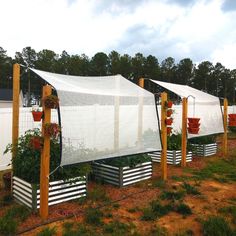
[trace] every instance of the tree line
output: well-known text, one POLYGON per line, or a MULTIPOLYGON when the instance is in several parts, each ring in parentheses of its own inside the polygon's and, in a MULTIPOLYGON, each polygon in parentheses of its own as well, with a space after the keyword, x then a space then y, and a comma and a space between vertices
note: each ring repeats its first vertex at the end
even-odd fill
MULTIPOLYGON (((26 66, 21 68, 21 87, 23 94, 32 93, 37 97, 41 95, 41 88, 43 81, 38 80, 36 76, 26 68, 29 67, 51 72, 63 74, 85 76, 102 76, 119 74, 132 81, 137 84, 140 77, 180 84, 188 85, 216 96, 221 97, 228 97, 230 104, 235 103, 236 69, 229 70, 218 61, 215 65, 211 62, 205 60, 196 66, 190 58, 185 58, 176 63, 174 58, 168 57, 160 62, 153 54, 146 57, 141 53, 136 53, 133 57, 127 54, 122 55, 115 51, 111 51, 108 55, 103 52, 99 52, 90 58, 86 54, 76 55, 70 55, 64 50, 60 55, 51 50, 46 49, 36 52, 33 48, 29 47, 23 48, 22 52, 16 52, 14 58, 9 57, 6 50, 0 47, 0 88, 12 88, 12 64, 17 63, 26 66)), ((154 86, 149 84, 147 89, 155 91, 154 86)))

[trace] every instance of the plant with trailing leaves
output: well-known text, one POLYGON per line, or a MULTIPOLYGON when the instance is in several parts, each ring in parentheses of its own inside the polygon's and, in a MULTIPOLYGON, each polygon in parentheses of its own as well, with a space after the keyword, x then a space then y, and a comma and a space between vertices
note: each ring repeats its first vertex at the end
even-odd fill
MULTIPOLYGON (((41 137, 41 133, 39 129, 27 130, 24 135, 22 135, 18 138, 18 142, 16 148, 16 154, 12 161, 13 175, 23 179, 28 182, 33 183, 39 183, 40 175, 40 165, 41 151, 38 149, 32 148, 31 141, 33 137, 41 137)), ((76 165, 60 168, 50 176, 50 181, 64 179, 79 177, 86 175, 90 170, 90 165, 86 164, 76 164, 76 165)), ((50 138, 50 172, 56 169, 60 164, 60 144, 57 138, 50 138)), ((13 145, 9 144, 6 149, 5 153, 13 151, 13 145)))

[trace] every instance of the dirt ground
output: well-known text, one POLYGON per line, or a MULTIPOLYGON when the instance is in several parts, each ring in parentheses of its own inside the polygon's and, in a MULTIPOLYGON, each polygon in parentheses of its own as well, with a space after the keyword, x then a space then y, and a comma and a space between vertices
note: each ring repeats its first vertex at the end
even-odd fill
MULTIPOLYGON (((140 235, 146 235, 154 226, 164 227, 168 231, 168 235, 177 235, 178 233, 185 232, 190 229, 194 235, 202 235, 202 228, 200 220, 210 215, 217 215, 220 208, 233 204, 230 199, 236 199, 236 181, 230 182, 220 182, 213 179, 201 180, 198 181, 187 178, 192 175, 190 170, 200 170, 204 168, 209 160, 212 161, 222 158, 221 149, 216 156, 204 158, 195 157, 192 162, 187 164, 187 168, 182 168, 179 166, 172 166, 168 165, 168 179, 164 186, 159 186, 160 182, 161 171, 160 164, 154 163, 153 175, 152 179, 123 188, 114 187, 107 184, 100 184, 90 181, 88 185, 88 192, 98 189, 105 192, 109 200, 105 201, 86 199, 83 201, 73 201, 49 207, 49 219, 45 222, 41 221, 37 213, 31 215, 18 227, 18 231, 22 236, 35 235, 47 226, 52 227, 56 226, 57 231, 57 235, 62 235, 62 224, 65 222, 83 222, 84 212, 87 207, 99 207, 103 210, 111 214, 113 218, 104 217, 103 220, 106 224, 112 220, 119 220, 120 222, 133 223, 140 235), (151 201, 159 198, 163 190, 174 190, 179 188, 185 181, 197 187, 201 195, 185 195, 183 201, 192 209, 192 214, 187 217, 175 212, 171 212, 153 221, 144 221, 140 219, 142 215, 142 209, 147 207, 151 201)), ((236 149, 236 139, 228 140, 229 150, 236 149)), ((4 213, 8 207, 0 208, 0 218, 4 213)), ((2 189, 0 191, 1 196, 8 193, 2 189)))

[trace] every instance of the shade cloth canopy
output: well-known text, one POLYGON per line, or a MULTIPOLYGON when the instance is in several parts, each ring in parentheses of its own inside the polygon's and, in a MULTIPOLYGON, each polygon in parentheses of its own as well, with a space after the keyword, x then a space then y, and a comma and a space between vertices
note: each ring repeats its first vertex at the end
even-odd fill
MULTIPOLYGON (((199 134, 188 134, 188 138, 208 135, 213 134, 222 133, 224 132, 222 114, 219 98, 201 91, 186 85, 182 85, 164 82, 155 80, 150 80, 158 85, 176 94, 182 98, 188 98, 188 117, 196 117, 200 118, 200 124, 201 122, 199 134)), ((179 123, 179 125, 175 123, 175 127, 181 127, 181 119, 176 119, 179 123)))
POLYGON ((161 146, 156 112, 154 95, 129 81, 120 75, 95 77, 73 76, 51 73, 34 69, 30 69, 50 84, 56 89, 60 103, 60 110, 62 130, 62 153, 61 166, 66 165, 95 160, 160 150, 161 146))

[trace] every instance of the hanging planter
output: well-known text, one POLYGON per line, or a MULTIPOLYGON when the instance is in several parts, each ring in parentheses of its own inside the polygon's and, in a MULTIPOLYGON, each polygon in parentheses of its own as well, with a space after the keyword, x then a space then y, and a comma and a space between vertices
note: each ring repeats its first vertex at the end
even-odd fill
POLYGON ((59 100, 57 96, 53 95, 48 95, 50 96, 46 96, 43 100, 43 102, 46 108, 55 109, 57 109, 59 105, 59 100))
POLYGON ((165 103, 165 107, 168 109, 172 108, 173 102, 169 100, 170 101, 166 101, 165 103))
POLYGON ((173 115, 173 110, 172 109, 168 109, 167 112, 167 117, 171 117, 172 113, 173 115))
POLYGON ((170 135, 172 131, 172 127, 167 127, 167 135, 170 135))
POLYGON ((33 118, 35 122, 37 122, 41 121, 43 114, 43 112, 41 111, 32 111, 33 118))
POLYGON ((36 136, 32 137, 31 136, 30 143, 30 147, 34 149, 35 150, 41 150, 43 145, 43 141, 42 137, 36 136))
POLYGON ((46 123, 44 126, 44 133, 47 137, 48 136, 52 137, 57 138, 61 130, 61 127, 56 123, 46 123))
POLYGON ((192 118, 187 118, 188 120, 188 133, 193 134, 198 134, 200 129, 200 122, 199 124, 200 118, 196 118, 190 117, 192 118))
POLYGON ((165 122, 167 126, 171 126, 173 122, 173 119, 172 118, 169 118, 165 119, 165 122))
POLYGON ((228 114, 228 118, 229 116, 228 121, 229 121, 228 124, 229 127, 235 127, 236 125, 236 114, 228 114))

